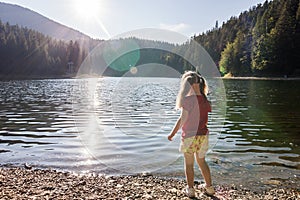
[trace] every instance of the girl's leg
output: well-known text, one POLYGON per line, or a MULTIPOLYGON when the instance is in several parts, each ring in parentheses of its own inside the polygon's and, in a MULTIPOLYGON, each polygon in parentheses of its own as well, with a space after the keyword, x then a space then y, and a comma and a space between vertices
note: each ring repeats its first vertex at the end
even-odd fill
POLYGON ((193 188, 194 184, 194 155, 191 153, 184 153, 185 170, 186 180, 189 188, 193 188))
POLYGON ((205 160, 205 157, 201 158, 196 154, 196 160, 199 167, 201 171, 201 172, 206 184, 207 187, 208 185, 208 187, 212 185, 211 176, 210 170, 208 165, 207 164, 205 160))

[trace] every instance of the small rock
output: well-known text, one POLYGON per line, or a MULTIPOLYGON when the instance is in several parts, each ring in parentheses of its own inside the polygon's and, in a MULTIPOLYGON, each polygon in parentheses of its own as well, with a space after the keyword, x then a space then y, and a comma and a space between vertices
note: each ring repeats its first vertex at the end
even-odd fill
POLYGON ((172 193, 177 193, 177 189, 176 188, 172 188, 172 189, 167 190, 172 193))
POLYGON ((268 180, 264 182, 264 184, 271 185, 279 185, 282 183, 278 180, 268 180))
POLYGON ((32 166, 31 166, 27 163, 24 164, 25 169, 30 169, 28 170, 32 169, 32 166))
POLYGON ((108 184, 111 184, 116 182, 116 180, 110 180, 109 179, 108 184))
POLYGON ((153 197, 152 196, 148 194, 144 194, 142 197, 142 199, 152 199, 153 197))

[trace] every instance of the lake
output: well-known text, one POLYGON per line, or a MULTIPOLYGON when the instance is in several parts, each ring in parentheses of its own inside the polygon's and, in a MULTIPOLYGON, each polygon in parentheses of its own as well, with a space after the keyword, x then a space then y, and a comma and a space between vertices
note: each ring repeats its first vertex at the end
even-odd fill
MULTIPOLYGON (((2 165, 14 165, 21 166, 26 163, 39 168, 51 168, 79 173, 128 174, 148 172, 162 176, 184 178, 183 167, 183 157, 178 151, 180 139, 179 132, 172 143, 167 140, 167 136, 177 119, 179 112, 173 109, 179 84, 179 79, 169 78, 106 78, 96 79, 80 79, 0 81, 0 157, 2 165)), ((211 92, 208 99, 212 102, 213 111, 209 117, 210 141, 210 150, 207 156, 207 161, 211 167, 213 179, 218 183, 241 183, 250 182, 254 183, 264 181, 270 178, 285 178, 300 175, 300 95, 299 80, 232 80, 208 79, 211 92)))

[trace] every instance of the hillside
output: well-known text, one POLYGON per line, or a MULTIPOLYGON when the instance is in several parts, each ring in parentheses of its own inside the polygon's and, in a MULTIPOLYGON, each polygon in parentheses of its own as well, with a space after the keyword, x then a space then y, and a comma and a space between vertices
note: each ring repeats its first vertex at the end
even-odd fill
MULTIPOLYGON (((190 64, 184 62, 179 56, 173 55, 168 55, 169 52, 160 49, 173 49, 176 45, 163 42, 133 38, 122 39, 110 41, 97 47, 97 51, 93 53, 87 58, 90 51, 80 44, 80 40, 71 41, 58 40, 34 30, 16 25, 12 25, 0 22, 0 79, 8 79, 63 78, 74 77, 77 73, 83 61, 87 59, 85 67, 81 71, 83 75, 101 73, 97 75, 116 76, 121 76, 129 70, 131 66, 137 66, 149 63, 157 63, 169 66, 182 73, 183 67, 191 68, 190 64), (132 51, 124 54, 120 52, 129 49, 127 48, 133 44, 140 46, 150 46, 156 48, 149 48, 132 51), (117 58, 109 59, 111 55, 116 55, 117 58), (106 69, 104 72, 99 69, 106 69)), ((88 43, 90 47, 98 45, 97 41, 88 43)))
POLYGON ((102 41, 100 40, 95 40, 84 34, 71 28, 67 27, 45 17, 31 10, 19 6, 0 2, 0 79, 56 78, 61 78, 73 76, 88 53, 102 41), (72 63, 71 71, 69 66, 72 63))
POLYGON ((45 35, 37 31, 16 25, 10 25, 7 23, 0 23, 0 79, 46 78, 59 78, 71 76, 74 74, 86 56, 88 52, 76 39, 76 41, 70 40, 71 41, 58 40, 45 35))
POLYGON ((78 31, 58 23, 41 15, 38 13, 29 9, 16 5, 9 4, 0 2, 0 20, 4 23, 9 22, 10 25, 18 25, 22 27, 26 27, 30 29, 35 30, 53 38, 61 40, 90 40, 90 37, 78 31))
MULTIPOLYGON (((202 45, 210 55, 223 75, 238 76, 264 76, 268 77, 275 76, 284 77, 289 76, 300 77, 300 58, 299 54, 300 48, 300 0, 273 0, 255 6, 236 17, 232 17, 220 27, 217 26, 211 30, 193 37, 193 39, 202 45)), ((46 18, 33 11, 14 5, 0 3, 0 77, 18 77, 22 78, 39 77, 62 77, 74 75, 85 58, 93 48, 99 44, 100 40, 94 40, 78 31, 69 28, 46 18), (68 67, 69 63, 73 64, 71 74, 68 67)), ((156 63, 170 66, 179 72, 195 68, 188 61, 189 59, 202 60, 201 54, 194 44, 185 43, 181 45, 172 46, 173 52, 185 52, 187 60, 173 53, 159 50, 159 48, 145 49, 138 52, 132 52, 122 56, 111 63, 105 74, 111 76, 120 76, 128 71, 124 66, 136 66, 148 63, 156 63), (133 64, 131 59, 135 58, 135 54, 139 55, 133 64)), ((134 39, 136 44, 153 43, 152 47, 164 47, 169 44, 152 41, 134 39)), ((106 63, 103 58, 99 58, 98 66, 104 67, 106 63)), ((123 45, 127 43, 126 40, 118 42, 123 45)), ((99 53, 104 51, 99 49, 99 53)))
POLYGON ((216 27, 211 30, 194 37, 194 39, 202 45, 206 49, 213 59, 218 65, 222 74, 229 74, 233 76, 300 76, 300 59, 299 55, 300 49, 300 4, 299 0, 274 0, 272 1, 267 1, 263 4, 259 4, 242 13, 237 17, 232 17, 220 27, 216 27))

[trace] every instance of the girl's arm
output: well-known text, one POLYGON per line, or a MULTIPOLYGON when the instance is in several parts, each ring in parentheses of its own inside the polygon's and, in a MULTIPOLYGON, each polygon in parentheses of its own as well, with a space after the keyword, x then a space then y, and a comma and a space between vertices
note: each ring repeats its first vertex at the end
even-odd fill
POLYGON ((172 141, 172 139, 182 126, 186 121, 188 112, 184 109, 182 109, 181 114, 174 126, 171 132, 168 136, 168 140, 171 141, 172 141))
POLYGON ((181 127, 181 115, 177 120, 177 121, 171 132, 168 136, 168 140, 171 141, 172 141, 172 139, 181 127))

